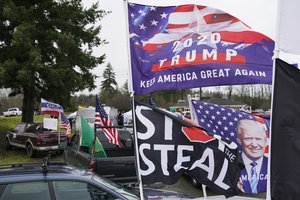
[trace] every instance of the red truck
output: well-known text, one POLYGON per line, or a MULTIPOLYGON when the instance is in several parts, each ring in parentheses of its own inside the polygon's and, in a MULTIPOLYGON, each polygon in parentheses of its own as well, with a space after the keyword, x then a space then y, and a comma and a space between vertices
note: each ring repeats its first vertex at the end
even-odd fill
POLYGON ((64 132, 60 132, 47 129, 43 128, 43 123, 20 123, 13 129, 8 131, 6 135, 6 150, 10 150, 12 146, 18 147, 26 149, 28 157, 34 157, 37 152, 46 152, 53 151, 57 153, 62 154, 67 145, 67 136, 64 132))

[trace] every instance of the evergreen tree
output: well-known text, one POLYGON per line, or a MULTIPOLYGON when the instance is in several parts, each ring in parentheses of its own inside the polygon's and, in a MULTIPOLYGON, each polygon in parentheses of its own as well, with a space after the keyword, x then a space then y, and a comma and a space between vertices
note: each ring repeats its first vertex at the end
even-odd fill
POLYGON ((95 24, 105 16, 107 12, 99 9, 98 4, 94 4, 89 8, 84 8, 82 4, 82 0, 44 0, 40 1, 32 0, 0 0, 0 87, 11 88, 12 92, 10 95, 23 94, 23 112, 22 121, 27 122, 32 122, 35 100, 39 103, 41 97, 64 106, 69 102, 71 95, 80 90, 87 89, 91 90, 95 88, 94 82, 96 77, 91 71, 97 66, 102 63, 104 59, 104 54, 98 57, 92 55, 92 48, 107 43, 99 37, 101 26, 95 24))
POLYGON ((116 76, 115 72, 114 72, 111 64, 109 62, 104 70, 103 75, 103 81, 101 81, 101 93, 100 98, 102 102, 106 102, 106 100, 112 98, 116 93, 118 89, 117 87, 116 76))

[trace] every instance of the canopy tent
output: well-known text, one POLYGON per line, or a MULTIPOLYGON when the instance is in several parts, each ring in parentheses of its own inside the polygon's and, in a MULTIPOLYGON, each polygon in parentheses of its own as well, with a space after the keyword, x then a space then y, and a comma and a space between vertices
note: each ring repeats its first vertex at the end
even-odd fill
POLYGON ((129 111, 123 114, 123 124, 126 125, 132 125, 132 110, 129 111))

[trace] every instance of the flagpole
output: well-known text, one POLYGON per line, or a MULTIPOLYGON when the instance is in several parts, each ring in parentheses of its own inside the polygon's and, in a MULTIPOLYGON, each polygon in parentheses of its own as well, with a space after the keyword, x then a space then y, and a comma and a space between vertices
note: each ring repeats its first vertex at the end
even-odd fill
POLYGON ((191 101, 191 95, 187 95, 189 107, 191 119, 193 121, 195 121, 195 116, 193 115, 191 101))
POLYGON ((93 139, 91 154, 93 155, 95 150, 96 138, 97 136, 96 135, 97 129, 95 116, 96 112, 97 102, 97 95, 96 93, 95 100, 96 98, 95 107, 94 122, 94 128, 93 126, 94 130, 94 141, 93 139))
POLYGON ((271 149, 272 125, 272 120, 273 116, 272 112, 273 110, 274 92, 275 76, 276 64, 276 60, 279 56, 280 50, 280 48, 278 44, 279 32, 279 25, 280 19, 279 21, 280 16, 281 15, 279 15, 282 2, 282 0, 277 0, 277 7, 276 18, 276 22, 275 39, 274 37, 275 43, 274 50, 273 63, 272 82, 272 88, 271 107, 270 125, 269 130, 270 128, 269 141, 269 150, 268 167, 267 172, 268 176, 267 183, 266 196, 266 200, 271 200, 271 149))
MULTIPOLYGON (((191 95, 189 95, 187 96, 188 100, 190 113, 191 119, 192 121, 198 124, 197 120, 196 122, 196 118, 195 116, 193 111, 192 113, 193 108, 191 100, 192 100, 191 95)), ((206 185, 202 184, 201 185, 202 187, 203 197, 207 198, 207 194, 206 185)), ((200 89, 201 91, 201 88, 200 89)))
POLYGON ((135 108, 134 92, 133 87, 133 80, 131 62, 130 44, 129 37, 129 29, 128 10, 128 1, 126 0, 124 0, 124 8, 125 14, 126 32, 127 40, 128 64, 129 70, 128 87, 132 103, 132 112, 133 126, 134 140, 135 146, 135 150, 136 170, 138 181, 140 195, 140 199, 143 200, 144 200, 144 196, 142 180, 140 172, 140 163, 138 145, 138 141, 136 125, 135 108))
POLYGON ((140 192, 140 196, 141 200, 144 200, 143 187, 142 180, 140 172, 140 161, 139 156, 138 143, 138 139, 137 135, 135 111, 134 93, 133 92, 129 95, 131 95, 132 103, 132 109, 133 129, 135 140, 134 138, 135 146, 135 150, 136 166, 138 179, 138 183, 140 192))
POLYGON ((60 132, 61 118, 61 112, 59 112, 58 123, 58 128, 59 126, 58 131, 58 145, 60 148, 60 132))

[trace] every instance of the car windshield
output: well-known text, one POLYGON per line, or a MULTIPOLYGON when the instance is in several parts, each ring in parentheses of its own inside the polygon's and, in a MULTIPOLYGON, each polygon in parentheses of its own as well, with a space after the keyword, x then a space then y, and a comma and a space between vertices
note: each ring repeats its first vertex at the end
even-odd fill
POLYGON ((122 186, 116 183, 104 178, 100 178, 100 177, 94 175, 92 178, 94 180, 102 184, 111 189, 128 197, 136 198, 136 196, 139 196, 138 192, 135 190, 128 187, 122 186))

